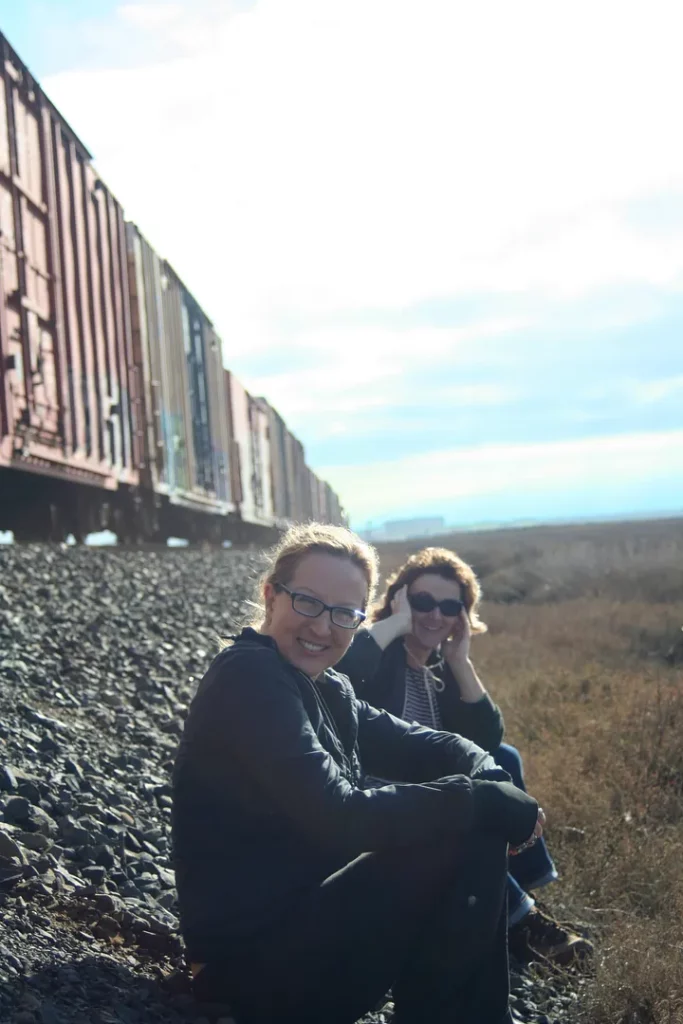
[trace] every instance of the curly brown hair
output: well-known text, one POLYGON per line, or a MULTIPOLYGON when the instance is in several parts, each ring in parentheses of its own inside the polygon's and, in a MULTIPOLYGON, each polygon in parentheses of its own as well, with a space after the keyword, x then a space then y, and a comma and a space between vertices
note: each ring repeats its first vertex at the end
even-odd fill
POLYGON ((461 588, 463 601, 469 620, 472 633, 485 633, 489 627, 479 618, 478 609, 482 594, 479 582, 472 568, 454 552, 445 548, 427 547, 409 557, 405 563, 388 579, 387 588, 384 595, 372 613, 372 621, 378 622, 392 615, 391 602, 400 589, 413 583, 420 575, 433 574, 458 583, 461 588))

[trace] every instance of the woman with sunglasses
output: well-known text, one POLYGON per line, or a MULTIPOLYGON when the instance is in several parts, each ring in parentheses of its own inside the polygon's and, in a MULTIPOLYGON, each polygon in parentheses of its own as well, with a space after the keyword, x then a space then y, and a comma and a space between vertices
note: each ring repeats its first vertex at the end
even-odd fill
MULTIPOLYGON (((450 550, 428 547, 410 557, 392 577, 367 629, 360 631, 338 669, 348 675, 358 696, 374 706, 385 709, 404 720, 464 736, 488 751, 521 790, 525 790, 521 756, 515 748, 502 742, 504 729, 501 712, 489 696, 471 660, 471 637, 488 629, 479 617, 480 587, 472 568, 450 550)), ((543 839, 520 850, 510 860, 508 885, 509 947, 519 960, 544 959, 564 964, 591 952, 591 942, 566 928, 538 908, 529 890, 536 890, 557 879, 557 871, 543 839)))
POLYGON ((542 832, 542 815, 535 800, 517 789, 483 749, 460 737, 410 725, 357 699, 347 678, 331 670, 346 651, 372 597, 377 572, 375 552, 348 530, 308 523, 291 529, 276 548, 260 586, 258 616, 215 659, 199 686, 186 720, 173 779, 173 840, 180 918, 196 994, 202 1002, 227 1002, 238 1024, 352 1024, 392 989, 396 1024, 510 1024, 504 902, 508 843, 519 844, 542 832), (363 787, 365 774, 401 779, 402 785, 363 787))

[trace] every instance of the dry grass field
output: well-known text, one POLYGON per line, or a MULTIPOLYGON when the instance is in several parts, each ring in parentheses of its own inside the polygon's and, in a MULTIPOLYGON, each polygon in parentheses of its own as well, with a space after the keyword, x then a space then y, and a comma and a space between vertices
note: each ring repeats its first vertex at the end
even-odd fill
MULTIPOLYGON (((505 712, 508 739, 523 752, 529 788, 547 811, 549 845, 561 872, 561 881, 546 891, 549 908, 559 917, 588 924, 597 944, 596 964, 580 1014, 592 1024, 681 1024, 683 1020, 683 631, 683 519, 616 524, 536 528, 454 535, 427 542, 450 547, 476 567, 485 593, 484 617, 490 633, 474 640, 473 656, 483 679, 505 712)), ((418 541, 379 546, 383 570, 388 575, 411 552, 424 545, 418 541)))

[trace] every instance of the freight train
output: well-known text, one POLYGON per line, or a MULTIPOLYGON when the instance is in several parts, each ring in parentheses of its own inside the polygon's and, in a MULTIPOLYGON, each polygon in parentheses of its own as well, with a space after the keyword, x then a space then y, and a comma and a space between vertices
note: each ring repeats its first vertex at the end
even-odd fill
POLYGON ((165 541, 170 537, 233 543, 269 543, 288 522, 312 519, 334 523, 346 521, 338 497, 306 464, 304 449, 266 398, 251 396, 231 371, 224 369, 222 343, 213 325, 175 270, 153 250, 136 225, 127 222, 121 205, 98 176, 89 153, 0 32, 2 63, 0 71, 0 530, 12 530, 17 540, 81 540, 89 533, 109 528, 125 543, 165 541))

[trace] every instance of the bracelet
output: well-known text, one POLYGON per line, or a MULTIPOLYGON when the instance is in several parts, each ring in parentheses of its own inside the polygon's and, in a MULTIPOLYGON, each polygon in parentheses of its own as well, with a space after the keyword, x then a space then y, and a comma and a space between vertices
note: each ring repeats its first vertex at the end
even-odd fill
POLYGON ((532 835, 532 837, 520 845, 509 850, 510 855, 514 856, 519 854, 530 848, 535 845, 538 837, 536 835, 532 835))

